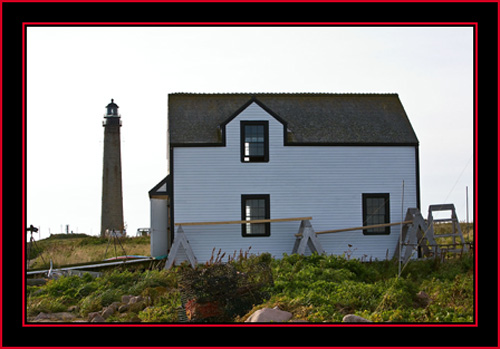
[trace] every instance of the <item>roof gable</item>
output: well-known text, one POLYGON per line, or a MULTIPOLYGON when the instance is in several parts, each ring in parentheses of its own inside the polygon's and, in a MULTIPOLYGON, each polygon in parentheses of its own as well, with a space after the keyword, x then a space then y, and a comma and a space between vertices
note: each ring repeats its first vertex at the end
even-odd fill
POLYGON ((260 101, 254 96, 253 95, 250 99, 231 116, 220 125, 221 128, 223 128, 234 119, 238 116, 253 103, 257 105, 283 125, 286 126, 287 123, 280 116, 275 113, 260 101))
POLYGON ((387 145, 418 144, 417 138, 397 94, 188 94, 169 94, 169 133, 171 145, 178 146, 213 145, 224 145, 223 127, 249 105, 255 102, 288 128, 287 145, 363 145, 374 144, 387 145))

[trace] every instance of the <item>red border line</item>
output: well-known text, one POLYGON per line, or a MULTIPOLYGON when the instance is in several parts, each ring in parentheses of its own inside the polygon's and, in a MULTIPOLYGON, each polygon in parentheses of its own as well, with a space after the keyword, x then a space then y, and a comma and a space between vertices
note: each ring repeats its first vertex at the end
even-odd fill
MULTIPOLYGON (((339 2, 348 3, 412 3, 416 2, 423 3, 436 3, 436 0, 417 0, 419 1, 411 0, 314 0, 310 1, 300 0, 149 0, 145 1, 129 0, 107 0, 104 2, 116 3, 122 3, 126 2, 131 3, 207 3, 282 3, 335 3, 339 2)), ((103 2, 102 0, 77 0, 75 1, 61 0, 2 0, 2 2, 23 3, 23 2, 44 3, 90 3, 94 2, 96 3, 103 2)), ((440 0, 441 3, 469 3, 475 1, 467 0, 440 0)), ((494 3, 498 3, 498 0, 479 0, 474 2, 494 3)))
POLYGON ((299 27, 306 26, 318 27, 325 26, 360 26, 364 27, 377 26, 388 26, 392 27, 403 26, 407 27, 414 26, 473 26, 477 28, 477 22, 24 22, 22 27, 31 26, 149 26, 153 27, 158 26, 172 27, 177 26, 183 26, 188 27, 197 26, 224 26, 222 27, 236 26, 240 27, 245 26, 295 26, 299 27))

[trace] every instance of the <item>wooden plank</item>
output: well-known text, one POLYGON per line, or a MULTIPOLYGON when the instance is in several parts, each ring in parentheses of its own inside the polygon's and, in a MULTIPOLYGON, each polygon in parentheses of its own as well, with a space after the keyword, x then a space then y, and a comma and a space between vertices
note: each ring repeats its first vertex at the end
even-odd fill
MULTIPOLYGON (((346 228, 316 232, 316 234, 321 234, 336 233, 340 232, 353 231, 369 229, 385 227, 390 226, 392 226, 404 224, 409 224, 413 222, 412 220, 407 220, 407 221, 391 223, 380 224, 374 225, 365 226, 350 228, 346 228)), ((298 236, 298 234, 295 235, 298 236)))
POLYGON ((179 223, 175 223, 175 226, 187 226, 208 225, 212 225, 235 224, 250 224, 265 223, 284 222, 293 221, 312 220, 312 217, 299 217, 297 218, 292 218, 270 219, 265 219, 248 221, 244 220, 232 221, 227 221, 205 222, 191 222, 179 223))
POLYGON ((434 211, 439 211, 454 210, 454 204, 435 204, 429 206, 429 212, 434 211))
POLYGON ((453 222, 457 222, 457 220, 453 218, 445 218, 443 219, 433 219, 433 222, 436 223, 444 223, 449 222, 449 223, 453 222))
POLYGON ((458 233, 445 233, 443 234, 434 234, 434 238, 438 238, 453 237, 457 237, 461 235, 458 233))

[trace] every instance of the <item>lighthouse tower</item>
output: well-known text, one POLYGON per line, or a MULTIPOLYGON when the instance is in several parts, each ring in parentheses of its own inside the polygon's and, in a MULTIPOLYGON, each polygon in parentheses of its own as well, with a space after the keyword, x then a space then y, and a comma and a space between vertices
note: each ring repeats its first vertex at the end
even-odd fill
POLYGON ((118 106, 112 98, 110 103, 107 105, 105 119, 103 123, 104 131, 103 179, 102 186, 101 236, 105 237, 106 231, 124 232, 122 185, 121 161, 120 138, 120 133, 121 121, 118 112, 118 106))

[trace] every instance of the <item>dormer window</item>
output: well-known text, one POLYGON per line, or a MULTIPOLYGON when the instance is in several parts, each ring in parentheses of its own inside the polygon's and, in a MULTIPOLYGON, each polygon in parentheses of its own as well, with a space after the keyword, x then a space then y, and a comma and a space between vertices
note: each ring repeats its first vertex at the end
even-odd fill
POLYGON ((269 126, 268 121, 241 121, 241 162, 269 162, 269 126))

